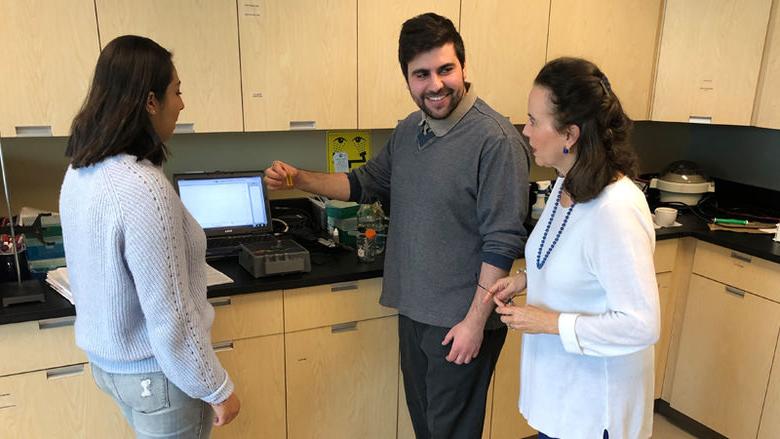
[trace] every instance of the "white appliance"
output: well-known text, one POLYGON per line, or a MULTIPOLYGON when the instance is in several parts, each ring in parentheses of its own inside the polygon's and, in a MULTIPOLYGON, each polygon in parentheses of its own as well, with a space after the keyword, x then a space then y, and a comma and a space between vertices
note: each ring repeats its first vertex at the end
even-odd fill
POLYGON ((705 193, 714 192, 715 190, 714 182, 709 179, 695 163, 688 161, 677 161, 670 164, 663 172, 660 177, 651 179, 650 184, 650 188, 655 188, 659 189, 660 195, 660 201, 664 203, 677 202, 691 206, 696 205, 705 193))

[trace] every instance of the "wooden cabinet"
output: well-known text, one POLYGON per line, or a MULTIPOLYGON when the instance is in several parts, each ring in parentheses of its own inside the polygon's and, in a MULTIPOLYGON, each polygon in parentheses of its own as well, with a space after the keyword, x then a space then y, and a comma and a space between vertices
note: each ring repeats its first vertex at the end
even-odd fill
MULTIPOLYGON (((522 348, 522 332, 509 330, 505 343, 498 361, 494 375, 495 390, 493 397, 493 403, 491 439, 513 439, 529 437, 538 433, 528 425, 525 419, 519 411, 518 406, 520 383, 520 364, 522 348)), ((525 304, 525 294, 515 299, 515 303, 521 306, 525 304)))
POLYGON ((662 0, 554 0, 551 5, 547 57, 547 61, 563 56, 573 56, 587 59, 595 63, 607 76, 615 93, 620 99, 624 109, 630 117, 636 120, 648 119, 656 55, 656 49, 662 5, 662 0))
MULTIPOLYGON (((399 120, 403 119, 410 113, 418 109, 410 96, 398 59, 398 39, 403 22, 417 15, 428 12, 434 12, 450 19, 458 27, 460 12, 460 0, 428 0, 422 1, 406 0, 387 2, 371 0, 358 0, 358 33, 357 37, 358 53, 358 125, 360 129, 375 128, 394 128, 399 120)), ((467 56, 470 48, 466 43, 467 56)))
POLYGON ((395 438, 398 394, 398 352, 397 315, 382 318, 345 323, 286 334, 287 402, 287 428, 289 439, 317 438, 395 438))
POLYGON ((134 34, 149 37, 173 53, 173 60, 182 83, 181 87, 185 109, 180 113, 177 125, 177 132, 228 132, 243 131, 242 118, 238 33, 236 18, 236 2, 231 0, 176 0, 168 1, 142 0, 130 2, 122 0, 96 0, 96 7, 102 48, 119 35, 134 34))
MULTIPOLYGON (((240 2, 238 11, 245 131, 270 131, 296 129, 348 129, 357 127, 357 76, 356 31, 357 9, 354 0, 330 0, 313 2, 305 0, 268 0, 252 2, 240 2)), ((384 84, 373 84, 380 88, 384 84)))
POLYGON ((209 301, 215 309, 215 316, 211 331, 212 341, 217 342, 274 334, 281 334, 283 330, 283 306, 282 291, 270 291, 261 293, 210 298, 209 301))
POLYGON ((780 304, 704 277, 694 272, 692 276, 685 311, 670 403, 673 408, 729 437, 739 438, 756 437, 780 325, 780 304))
POLYGON ((461 4, 460 27, 466 50, 466 80, 474 83, 477 94, 499 113, 509 118, 514 125, 527 122, 527 100, 534 79, 544 64, 547 47, 549 0, 536 0, 520 2, 508 0, 463 0, 461 4))
POLYGON ((672 271, 675 267, 678 244, 678 240, 666 240, 657 242, 654 257, 654 262, 658 287, 661 317, 661 331, 659 339, 655 346, 655 383, 654 398, 660 398, 664 382, 666 367, 672 332, 674 312, 673 275, 672 271))
POLYGON ((779 336, 777 347, 775 351, 771 375, 768 388, 767 388, 763 411, 760 425, 758 439, 774 439, 780 437, 780 338, 779 336))
POLYGON ((667 0, 665 8, 652 111, 652 120, 687 122, 693 118, 718 124, 746 125, 750 124, 771 4, 771 0, 667 0))
POLYGON ((284 339, 282 334, 218 343, 215 347, 217 355, 234 382, 236 392, 241 402, 241 412, 235 420, 226 426, 213 428, 212 435, 216 438, 255 438, 286 439, 284 339))
POLYGON ((99 437, 131 438, 132 433, 117 407, 109 397, 98 390, 90 375, 89 365, 84 364, 68 366, 4 377, 0 377, 0 437, 9 438, 99 437))
POLYGON ((773 5, 767 33, 754 109, 752 124, 760 127, 780 129, 780 4, 775 1, 773 5))
POLYGON ((86 355, 75 344, 74 327, 75 317, 59 318, 25 322, 0 326, 0 376, 8 375, 86 362, 86 355))
POLYGON ((0 68, 0 137, 10 137, 30 135, 44 135, 69 136, 72 120, 81 106, 86 96, 99 51, 93 0, 0 0, 0 53, 4 54, 0 68))

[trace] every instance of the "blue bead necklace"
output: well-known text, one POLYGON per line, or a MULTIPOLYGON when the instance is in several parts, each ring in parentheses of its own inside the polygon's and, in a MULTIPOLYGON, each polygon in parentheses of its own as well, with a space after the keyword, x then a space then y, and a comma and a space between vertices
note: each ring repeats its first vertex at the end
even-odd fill
POLYGON ((536 265, 537 269, 541 269, 547 260, 551 252, 557 243, 568 221, 573 209, 575 202, 568 209, 560 228, 557 233, 552 243, 546 252, 543 259, 541 257, 542 250, 546 241, 553 220, 556 214, 558 206, 560 203, 563 188, 561 188, 557 196, 556 202, 549 218, 536 257, 536 265))

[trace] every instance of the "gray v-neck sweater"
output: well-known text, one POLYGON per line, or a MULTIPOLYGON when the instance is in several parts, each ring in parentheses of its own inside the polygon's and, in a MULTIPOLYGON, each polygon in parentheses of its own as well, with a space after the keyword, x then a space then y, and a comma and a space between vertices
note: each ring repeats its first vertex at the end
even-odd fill
MULTIPOLYGON (((522 251, 527 235, 523 225, 528 206, 529 149, 517 129, 480 99, 464 98, 460 105, 470 105, 464 113, 460 107, 452 113, 459 118, 446 132, 436 130, 419 144, 418 135, 421 130, 422 113, 418 110, 399 123, 385 147, 372 161, 350 173, 351 199, 365 203, 378 199, 390 201, 390 227, 388 236, 381 304, 398 309, 401 314, 421 323, 450 328, 464 318, 475 295, 477 278, 483 262, 507 270, 522 251)), ((503 325, 494 313, 485 325, 487 330, 503 325)))

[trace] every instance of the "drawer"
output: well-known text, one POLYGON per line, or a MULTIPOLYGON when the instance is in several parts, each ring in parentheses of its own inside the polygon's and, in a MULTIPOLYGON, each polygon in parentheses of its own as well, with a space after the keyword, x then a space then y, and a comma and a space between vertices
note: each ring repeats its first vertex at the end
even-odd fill
POLYGON ((674 266, 677 252, 678 240, 674 239, 672 240, 666 240, 657 242, 655 247, 654 258, 655 272, 658 273, 668 272, 672 271, 674 266))
POLYGON ((283 330, 283 300, 281 291, 266 292, 211 298, 209 300, 215 311, 215 318, 212 327, 211 334, 213 342, 241 339, 273 334, 281 334, 283 330))
POLYGON ((75 344, 74 328, 75 316, 69 317, 4 325, 0 325, 0 366, 0 376, 51 368, 87 362, 86 355, 75 344))
POLYGON ((285 332, 289 332, 392 315, 397 314, 397 310, 381 306, 378 302, 382 286, 382 278, 370 279, 289 290, 284 291, 284 304, 285 332))
POLYGON ((780 265, 772 262, 705 242, 699 241, 696 248, 693 266, 693 272, 708 278, 780 303, 780 265))

